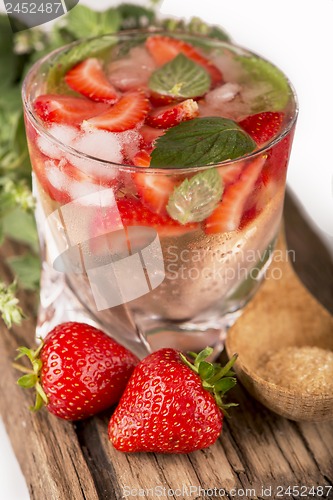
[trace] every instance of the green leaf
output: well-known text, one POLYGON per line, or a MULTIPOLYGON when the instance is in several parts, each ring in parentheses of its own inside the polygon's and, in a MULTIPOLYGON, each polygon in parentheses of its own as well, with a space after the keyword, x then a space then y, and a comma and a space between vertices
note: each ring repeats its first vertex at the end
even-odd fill
POLYGON ((214 389, 218 392, 222 393, 223 394, 228 391, 235 386, 237 382, 235 378, 233 377, 225 377, 223 378, 214 384, 214 389))
POLYGON ((221 27, 217 26, 212 26, 207 33, 209 37, 218 39, 222 41, 229 42, 231 41, 230 37, 227 32, 222 29, 221 27))
POLYGON ((135 29, 147 27, 153 24, 155 20, 155 14, 153 10, 137 5, 129 3, 121 3, 117 8, 119 12, 122 19, 121 29, 135 29))
POLYGON ((35 358, 34 352, 33 350, 29 348, 24 346, 20 346, 17 350, 19 353, 16 357, 15 359, 17 360, 24 356, 27 356, 29 360, 30 360, 32 364, 35 358))
POLYGON ((200 222, 204 220, 214 211, 222 196, 223 190, 222 180, 217 170, 215 168, 206 170, 195 175, 189 179, 185 179, 179 186, 175 188, 169 199, 166 209, 171 218, 183 224, 191 222, 200 222))
POLYGON ((91 37, 117 32, 121 23, 121 16, 117 8, 112 8, 108 9, 105 11, 95 11, 84 5, 78 5, 65 16, 66 28, 74 37, 76 39, 91 37))
POLYGON ((48 92, 59 92, 60 87, 63 82, 63 78, 70 68, 89 57, 94 57, 99 55, 104 51, 108 49, 116 43, 116 38, 112 36, 105 36, 105 37, 97 39, 88 40, 77 45, 71 48, 66 52, 59 55, 49 70, 47 78, 47 86, 48 92))
POLYGON ((211 165, 219 163, 225 160, 238 158, 253 151, 256 147, 256 144, 250 136, 235 122, 227 118, 215 117, 203 117, 183 122, 167 130, 162 136, 157 139, 155 148, 152 153, 151 167, 164 168, 178 168, 211 165))
POLYGON ((0 15, 0 31, 1 35, 0 52, 0 90, 1 90, 9 86, 14 80, 16 73, 17 57, 13 51, 13 33, 7 15, 0 15))
POLYGON ((209 356, 213 353, 213 348, 208 346, 207 347, 198 353, 195 358, 195 365, 197 368, 200 364, 202 362, 209 356))
POLYGON ((205 69, 188 58, 183 54, 178 54, 174 59, 167 63, 157 70, 152 73, 148 84, 150 89, 160 94, 175 97, 188 98, 200 96, 204 94, 209 90, 211 83, 211 79, 208 73, 205 69))
POLYGON ((17 112, 22 110, 21 87, 17 85, 18 86, 13 86, 9 88, 3 89, 0 94, 0 109, 6 112, 17 112))
POLYGON ((265 90, 255 101, 253 109, 253 112, 260 112, 268 110, 273 111, 279 111, 285 108, 288 102, 290 95, 290 90, 288 82, 283 73, 276 67, 267 61, 254 57, 238 56, 236 59, 241 63, 246 72, 246 84, 250 78, 250 81, 256 86, 259 82, 265 84, 265 90))
POLYGON ((11 328, 13 324, 19 325, 24 317, 24 314, 22 310, 19 306, 19 301, 15 295, 17 286, 15 281, 11 285, 7 285, 0 281, 0 310, 1 316, 7 327, 11 328))
POLYGON ((38 252, 38 238, 36 228, 35 220, 33 214, 25 212, 17 208, 5 216, 3 221, 4 227, 4 231, 5 235, 11 238, 26 244, 30 246, 34 251, 38 252))
POLYGON ((202 361, 199 366, 199 374, 202 380, 206 380, 210 378, 213 374, 214 372, 214 368, 212 364, 208 362, 204 361, 202 361))
POLYGON ((7 261, 11 269, 16 276, 20 285, 25 289, 34 290, 38 289, 40 276, 40 259, 37 257, 27 253, 27 254, 20 256, 16 256, 8 258, 7 261))
POLYGON ((31 388, 35 387, 37 381, 37 377, 36 374, 28 374, 21 376, 17 381, 17 383, 20 387, 25 388, 31 388))
MULTIPOLYGON (((212 26, 206 23, 198 17, 192 17, 188 23, 182 19, 170 18, 162 19, 159 24, 168 32, 176 32, 187 33, 193 35, 203 35, 210 38, 214 38, 219 40, 228 42, 230 39, 229 35, 222 28, 218 26, 212 26)), ((204 37, 200 38, 202 39, 198 38, 194 41, 194 39, 192 43, 203 48, 212 46, 207 42, 204 37)))

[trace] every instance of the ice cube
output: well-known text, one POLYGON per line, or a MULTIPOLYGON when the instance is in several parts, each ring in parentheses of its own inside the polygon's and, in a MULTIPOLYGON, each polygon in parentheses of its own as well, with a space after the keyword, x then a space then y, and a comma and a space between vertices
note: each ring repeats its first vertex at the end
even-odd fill
POLYGON ((249 114, 249 107, 248 103, 244 102, 241 94, 237 94, 231 101, 224 102, 220 102, 216 101, 213 103, 208 103, 204 100, 199 103, 199 116, 203 117, 206 116, 222 116, 236 121, 240 120, 249 114))
MULTIPOLYGON (((48 130, 51 136, 55 137, 58 141, 66 145, 70 145, 77 135, 78 133, 76 128, 66 125, 54 124, 48 130)), ((60 147, 53 141, 46 136, 40 134, 37 139, 37 144, 41 152, 50 158, 55 159, 61 159, 65 154, 61 147, 60 147)))
POLYGON ((66 125, 62 125, 56 124, 52 126, 51 126, 49 130, 50 134, 60 141, 62 143, 68 145, 70 145, 75 138, 76 138, 78 134, 78 130, 74 127, 73 127, 66 125))
POLYGON ((136 47, 130 50, 129 57, 116 61, 112 61, 108 68, 108 76, 111 83, 121 90, 124 91, 146 85, 152 72, 155 68, 155 63, 145 48, 140 47, 136 47))
POLYGON ((127 159, 131 161, 136 154, 140 148, 140 144, 142 137, 138 130, 132 129, 116 134, 118 140, 121 146, 123 154, 127 159))
POLYGON ((217 105, 232 101, 241 90, 241 86, 239 84, 230 82, 218 87, 207 93, 205 97, 207 103, 213 105, 217 105))
MULTIPOLYGON (((121 144, 117 137, 117 134, 101 130, 89 129, 82 134, 72 143, 72 147, 78 151, 95 158, 117 164, 123 162, 123 156, 121 150, 121 144)), ((98 178, 102 180, 107 180, 114 179, 117 175, 117 168, 111 165, 107 165, 92 159, 85 158, 81 156, 73 154, 68 154, 67 157, 70 163, 89 176, 98 178)))
POLYGON ((64 161, 56 162, 51 160, 45 162, 44 166, 45 174, 48 180, 53 187, 60 191, 65 191, 68 187, 68 182, 69 178, 61 168, 63 165, 64 161))
POLYGON ((106 189, 101 186, 85 181, 71 181, 69 188, 69 191, 71 199, 83 206, 89 206, 104 207, 113 206, 115 203, 115 199, 114 194, 112 189, 106 189))
POLYGON ((222 54, 220 54, 212 58, 213 64, 217 66, 221 71, 223 75, 224 82, 233 82, 241 80, 241 75, 244 75, 244 70, 240 62, 236 58, 234 53, 229 51, 230 50, 225 49, 222 54))

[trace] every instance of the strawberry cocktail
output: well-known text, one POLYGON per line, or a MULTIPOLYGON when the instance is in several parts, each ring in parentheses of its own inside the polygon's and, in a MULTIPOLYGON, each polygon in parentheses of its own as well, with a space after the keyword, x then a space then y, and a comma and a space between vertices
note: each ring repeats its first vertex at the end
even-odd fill
POLYGON ((82 320, 102 328, 139 354, 163 346, 197 350, 211 344, 217 353, 222 348, 225 332, 257 289, 271 260, 282 213, 287 168, 297 111, 294 94, 285 76, 269 62, 236 46, 208 38, 153 32, 106 36, 78 43, 54 52, 36 64, 27 76, 23 91, 27 134, 33 170, 34 193, 37 199, 36 215, 41 244, 43 265, 38 334, 66 320, 82 320))

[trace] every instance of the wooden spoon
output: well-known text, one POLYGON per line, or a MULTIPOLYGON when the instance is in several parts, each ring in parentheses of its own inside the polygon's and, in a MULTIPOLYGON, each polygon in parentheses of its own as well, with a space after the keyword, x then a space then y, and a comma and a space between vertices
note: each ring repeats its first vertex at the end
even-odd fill
POLYGON ((333 351, 333 317, 305 288, 295 273, 290 262, 290 256, 287 251, 283 232, 281 234, 272 262, 267 274, 267 278, 256 295, 246 307, 243 314, 229 331, 226 342, 226 348, 229 358, 233 353, 238 352, 239 357, 234 368, 240 380, 250 394, 267 407, 278 414, 293 420, 321 421, 333 419, 333 394, 315 395, 303 392, 302 393, 268 382, 258 375, 260 366, 267 360, 268 354, 288 346, 315 346, 333 351))

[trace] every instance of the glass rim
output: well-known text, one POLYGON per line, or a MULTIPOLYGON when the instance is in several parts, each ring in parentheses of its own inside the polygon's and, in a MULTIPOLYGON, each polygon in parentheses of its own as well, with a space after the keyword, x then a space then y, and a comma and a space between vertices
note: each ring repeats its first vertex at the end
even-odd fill
POLYGON ((265 153, 274 146, 284 139, 292 129, 296 122, 299 111, 298 99, 294 86, 284 72, 273 63, 262 56, 240 45, 230 42, 221 40, 201 34, 192 34, 181 31, 171 32, 162 28, 151 27, 153 28, 125 30, 120 32, 101 35, 78 40, 60 47, 52 51, 35 62, 29 70, 24 79, 21 92, 24 110, 27 114, 37 132, 50 141, 66 153, 84 160, 92 161, 100 166, 111 167, 116 167, 121 171, 137 173, 149 172, 149 174, 168 175, 175 174, 179 175, 203 171, 213 168, 220 168, 227 167, 240 161, 249 160, 265 153), (28 96, 28 87, 41 66, 62 52, 64 52, 75 46, 87 41, 109 37, 120 38, 133 38, 134 36, 154 34, 155 33, 160 33, 166 36, 176 36, 208 40, 217 46, 225 46, 234 50, 239 50, 267 62, 279 70, 285 78, 291 93, 294 105, 291 118, 282 130, 270 141, 264 146, 240 157, 200 166, 163 168, 159 167, 148 167, 144 168, 139 166, 125 164, 101 159, 78 150, 62 142, 52 135, 36 116, 28 96))

